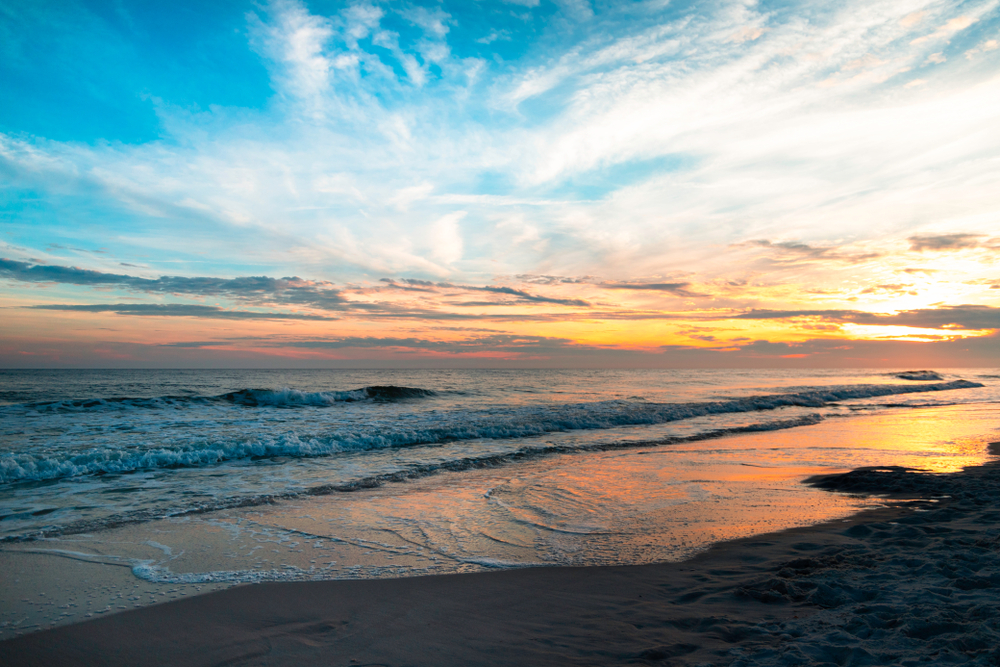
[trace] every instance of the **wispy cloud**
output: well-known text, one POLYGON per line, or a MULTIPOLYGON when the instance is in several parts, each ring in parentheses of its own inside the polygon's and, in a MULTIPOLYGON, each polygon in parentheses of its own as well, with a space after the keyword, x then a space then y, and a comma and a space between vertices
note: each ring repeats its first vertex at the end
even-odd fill
POLYGON ((730 242, 779 227, 842 230, 864 235, 875 218, 890 224, 940 223, 984 209, 984 191, 1000 184, 1000 176, 979 159, 997 149, 988 131, 976 143, 956 144, 957 136, 993 123, 1000 81, 944 63, 934 65, 949 89, 941 96, 934 78, 925 90, 886 104, 883 92, 902 88, 941 46, 910 44, 930 25, 946 26, 954 37, 986 20, 996 2, 954 3, 885 3, 860 13, 850 6, 814 5, 807 23, 790 10, 766 13, 740 2, 725 2, 683 14, 668 8, 643 14, 612 5, 593 17, 577 43, 548 39, 526 61, 500 66, 482 55, 460 54, 448 41, 462 37, 463 24, 438 8, 355 4, 333 14, 317 14, 294 0, 281 0, 250 14, 249 35, 270 71, 278 105, 235 118, 226 108, 193 115, 167 106, 159 110, 172 142, 106 147, 0 138, 0 157, 20 179, 47 188, 81 177, 100 192, 100 206, 157 220, 192 219, 216 227, 215 235, 248 234, 274 265, 305 265, 315 271, 333 262, 346 277, 375 271, 458 278, 488 271, 507 234, 493 204, 443 204, 450 197, 498 192, 530 210, 543 255, 529 249, 504 254, 499 273, 529 272, 545 264, 581 273, 647 272, 664 256, 681 256, 667 230, 703 225, 730 242), (600 182, 596 198, 579 180, 600 182), (918 24, 903 21, 915 11, 924 13, 918 24), (405 223, 397 207, 407 199, 405 223), (926 174, 949 174, 930 183, 926 174), (668 219, 670 228, 647 222, 668 219))
POLYGON ((633 290, 663 292, 669 293, 678 296, 686 297, 705 296, 689 289, 691 283, 685 282, 679 282, 675 283, 603 283, 599 286, 606 289, 625 290, 633 290))
POLYGON ((336 318, 317 315, 226 310, 219 307, 184 304, 49 304, 32 306, 36 309, 47 310, 101 313, 107 312, 125 315, 164 317, 192 317, 214 319, 249 320, 289 320, 330 321, 336 318))
POLYGON ((909 237, 911 249, 918 252, 929 251, 938 251, 959 250, 984 246, 991 247, 1000 247, 1000 239, 989 240, 984 234, 956 233, 948 234, 932 234, 916 235, 909 237))
POLYGON ((818 246, 796 241, 773 242, 768 240, 752 240, 735 245, 738 247, 756 247, 769 250, 774 261, 785 264, 795 264, 813 261, 857 263, 876 259, 880 257, 882 253, 870 251, 852 251, 833 246, 818 246))
POLYGON ((543 296, 506 286, 479 286, 445 283, 436 283, 429 281, 408 278, 398 281, 383 278, 381 281, 397 287, 400 283, 408 290, 427 292, 434 291, 430 288, 441 288, 453 291, 478 292, 485 292, 516 297, 518 301, 530 303, 542 303, 589 308, 589 303, 581 299, 569 299, 543 296))
POLYGON ((754 310, 735 316, 736 319, 776 319, 815 318, 833 322, 888 326, 902 326, 939 329, 944 328, 958 328, 979 330, 986 329, 1000 329, 1000 307, 995 307, 980 305, 959 305, 910 310, 885 314, 847 310, 754 310))
POLYGON ((307 281, 297 277, 275 278, 260 276, 229 278, 167 276, 152 279, 123 274, 116 274, 72 267, 35 264, 0 258, 0 278, 39 283, 48 282, 75 285, 111 287, 163 295, 221 296, 245 302, 281 302, 285 304, 308 306, 330 310, 342 309, 348 302, 332 284, 321 281, 307 281))

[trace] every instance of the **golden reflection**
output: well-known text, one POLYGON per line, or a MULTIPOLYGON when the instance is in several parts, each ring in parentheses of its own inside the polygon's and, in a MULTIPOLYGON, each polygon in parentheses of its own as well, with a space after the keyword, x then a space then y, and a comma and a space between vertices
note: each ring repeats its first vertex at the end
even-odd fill
POLYGON ((812 426, 661 447, 544 458, 505 468, 448 473, 371 490, 305 499, 289 504, 234 513, 267 530, 291 530, 334 542, 342 553, 339 563, 358 576, 383 576, 394 567, 395 575, 471 571, 499 565, 605 565, 680 560, 715 542, 845 517, 860 508, 880 503, 875 499, 817 490, 800 483, 809 476, 847 471, 856 467, 896 465, 944 473, 987 461, 989 435, 996 426, 994 412, 962 405, 954 408, 912 409, 874 416, 831 418, 812 426))

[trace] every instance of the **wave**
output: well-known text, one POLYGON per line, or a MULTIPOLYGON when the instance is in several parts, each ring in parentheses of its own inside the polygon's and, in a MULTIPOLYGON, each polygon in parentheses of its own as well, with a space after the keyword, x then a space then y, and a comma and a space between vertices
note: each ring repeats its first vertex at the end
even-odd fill
POLYGON ((912 370, 893 374, 891 375, 899 379, 913 381, 942 381, 944 378, 937 372, 929 370, 912 370))
POLYGON ((3 407, 7 410, 17 409, 43 413, 75 412, 109 410, 182 408, 188 406, 223 403, 252 406, 286 407, 290 408, 307 406, 324 407, 342 403, 369 401, 383 402, 436 396, 439 392, 428 389, 386 385, 378 385, 343 391, 305 392, 289 388, 269 389, 244 389, 215 396, 166 396, 149 398, 123 397, 80 399, 16 404, 3 407))
MULTIPOLYGON (((364 427, 343 428, 324 435, 300 436, 294 432, 254 438, 207 440, 166 447, 95 447, 87 449, 0 454, 0 483, 45 480, 96 474, 121 473, 152 469, 201 467, 231 461, 279 457, 310 458, 327 456, 347 451, 359 451, 482 439, 507 439, 537 436, 560 431, 605 429, 623 426, 653 425, 712 415, 764 411, 790 407, 820 408, 842 400, 980 387, 985 385, 964 380, 946 383, 914 385, 858 385, 795 393, 769 395, 700 403, 651 403, 643 401, 604 401, 593 403, 527 407, 450 413, 430 426, 410 427, 404 421, 390 427, 381 424, 364 427)), ((315 394, 289 394, 270 392, 256 397, 252 400, 314 400, 315 394)))
POLYGON ((228 509, 259 506, 296 498, 319 496, 377 488, 392 483, 422 478, 442 472, 458 472, 477 469, 494 468, 556 454, 579 453, 642 448, 671 445, 715 439, 736 434, 781 430, 817 424, 824 420, 821 415, 811 414, 796 418, 764 422, 728 428, 709 430, 686 436, 677 436, 651 440, 636 440, 595 443, 554 445, 546 444, 525 446, 505 453, 472 456, 432 463, 411 465, 402 470, 372 475, 341 483, 315 486, 299 491, 231 497, 197 503, 181 507, 165 507, 132 511, 101 518, 76 521, 62 526, 48 526, 22 535, 10 535, 0 538, 0 542, 24 542, 59 535, 77 534, 171 517, 187 516, 228 509))
POLYGON ((246 389, 221 395, 220 399, 243 405, 291 407, 300 406, 329 406, 339 403, 369 400, 384 401, 430 397, 438 394, 434 390, 388 385, 376 385, 353 390, 334 392, 304 392, 287 388, 276 390, 246 389))

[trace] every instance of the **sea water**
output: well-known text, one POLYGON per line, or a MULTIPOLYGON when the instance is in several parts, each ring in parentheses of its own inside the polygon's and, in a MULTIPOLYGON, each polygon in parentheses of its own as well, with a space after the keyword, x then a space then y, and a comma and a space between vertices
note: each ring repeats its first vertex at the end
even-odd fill
POLYGON ((990 459, 988 443, 999 439, 1000 371, 978 369, 899 371, 438 370, 400 371, 0 371, 0 570, 0 638, 240 583, 430 575, 529 566, 628 565, 682 560, 716 542, 841 518, 881 500, 829 493, 801 484, 808 476, 865 466, 901 465, 948 473, 990 459))
POLYGON ((521 465, 540 456, 568 465, 587 452, 640 447, 664 447, 736 433, 798 428, 819 422, 881 411, 971 403, 989 404, 1000 400, 1000 383, 996 371, 954 370, 914 376, 903 371, 457 370, 380 371, 300 370, 199 371, 131 370, 13 371, 0 371, 0 538, 7 542, 96 530, 113 525, 374 487, 438 473, 521 465))

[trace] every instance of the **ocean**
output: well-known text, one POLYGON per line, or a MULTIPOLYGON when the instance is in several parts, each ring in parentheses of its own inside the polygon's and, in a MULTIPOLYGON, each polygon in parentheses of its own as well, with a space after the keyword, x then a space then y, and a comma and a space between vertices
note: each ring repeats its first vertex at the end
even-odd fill
POLYGON ((994 429, 1000 394, 1000 370, 950 369, 922 372, 872 370, 114 370, 0 371, 0 552, 57 556, 78 562, 122 566, 144 585, 211 585, 274 580, 407 576, 526 566, 631 564, 683 559, 714 541, 845 516, 872 501, 817 491, 800 483, 809 474, 866 466, 904 465, 945 472, 987 460, 983 423, 994 429))

